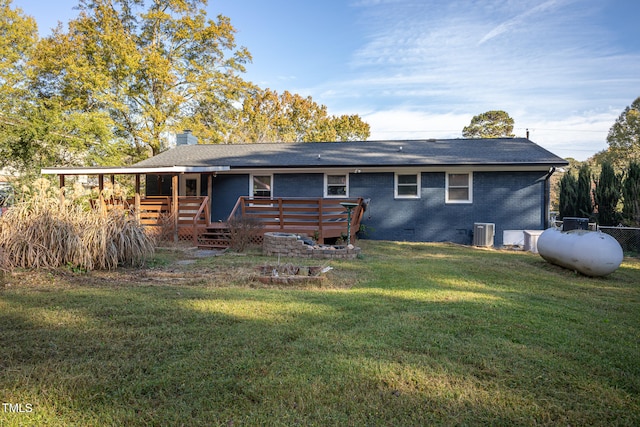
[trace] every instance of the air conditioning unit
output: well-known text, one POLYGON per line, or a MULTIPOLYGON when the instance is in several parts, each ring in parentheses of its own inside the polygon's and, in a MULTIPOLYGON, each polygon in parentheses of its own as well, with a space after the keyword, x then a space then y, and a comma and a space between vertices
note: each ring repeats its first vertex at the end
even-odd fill
POLYGON ((473 244, 475 246, 489 246, 489 247, 494 245, 495 227, 495 223, 474 223, 473 244))

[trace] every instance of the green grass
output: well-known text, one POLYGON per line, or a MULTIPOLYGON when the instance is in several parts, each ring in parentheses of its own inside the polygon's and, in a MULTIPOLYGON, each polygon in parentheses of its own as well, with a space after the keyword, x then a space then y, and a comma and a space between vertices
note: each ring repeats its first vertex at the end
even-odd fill
POLYGON ((160 253, 149 270, 77 274, 66 271, 15 274, 0 287, 0 401, 33 405, 30 413, 0 412, 0 426, 35 425, 116 425, 282 425, 413 426, 435 425, 640 425, 640 260, 627 258, 621 268, 606 278, 588 278, 546 263, 539 256, 527 253, 490 251, 452 245, 379 242, 361 242, 364 256, 356 261, 330 261, 334 269, 324 286, 290 288, 265 286, 251 280, 251 267, 275 261, 255 255, 216 257, 177 267, 166 254, 160 253))

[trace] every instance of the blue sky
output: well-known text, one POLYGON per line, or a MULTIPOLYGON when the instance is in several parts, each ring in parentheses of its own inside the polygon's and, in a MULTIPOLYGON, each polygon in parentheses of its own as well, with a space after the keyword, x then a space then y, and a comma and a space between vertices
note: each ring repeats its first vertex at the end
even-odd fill
MULTIPOLYGON (((327 0, 321 1, 279 0, 211 0, 206 8, 210 16, 227 15, 237 30, 237 43, 249 49, 254 58, 245 77, 262 87, 299 93, 327 106, 330 114, 358 114, 371 125, 371 139, 457 138, 474 115, 490 110, 503 109, 515 119, 515 135, 524 137, 527 127, 533 141, 561 156, 583 160, 605 148, 607 132, 621 112, 640 95, 640 0, 327 0)), ((37 19, 41 34, 46 36, 57 21, 65 22, 75 15, 76 0, 14 0, 13 4, 37 19)))

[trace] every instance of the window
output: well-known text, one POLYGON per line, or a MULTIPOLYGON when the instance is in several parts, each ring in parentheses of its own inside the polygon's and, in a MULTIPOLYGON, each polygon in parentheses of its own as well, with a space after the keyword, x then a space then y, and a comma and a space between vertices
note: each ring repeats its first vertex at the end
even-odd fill
POLYGON ((419 174, 395 174, 395 198, 420 198, 420 185, 419 174))
POLYGON ((255 197, 268 198, 272 198, 272 175, 263 175, 265 176, 252 175, 252 181, 251 196, 255 197))
POLYGON ((472 203, 472 173, 446 173, 446 203, 472 203))
POLYGON ((325 175, 325 197, 348 197, 348 175, 344 174, 339 175, 325 175))
POLYGON ((185 182, 185 195, 188 196, 197 196, 197 190, 198 184, 197 179, 186 179, 185 182))

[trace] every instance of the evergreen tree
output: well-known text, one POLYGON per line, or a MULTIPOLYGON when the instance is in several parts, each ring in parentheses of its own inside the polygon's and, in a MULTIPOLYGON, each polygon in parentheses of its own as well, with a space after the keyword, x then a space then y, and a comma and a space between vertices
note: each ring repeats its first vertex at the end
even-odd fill
POLYGON ((592 216, 593 208, 591 197, 591 172, 589 167, 586 163, 579 167, 576 189, 576 204, 575 209, 578 217, 589 218, 592 216))
POLYGON ((594 203, 597 210, 597 218, 599 225, 612 226, 618 225, 620 216, 617 210, 617 206, 621 196, 621 176, 615 173, 613 166, 608 162, 604 162, 601 166, 601 170, 599 178, 595 183, 595 187, 593 191, 594 203))
POLYGON ((577 185, 577 180, 569 171, 562 176, 559 185, 559 201, 558 206, 560 219, 567 217, 575 217, 576 215, 577 185))
POLYGON ((640 163, 636 162, 631 162, 622 185, 622 191, 623 205, 622 216, 626 225, 631 226, 640 226, 640 163))

